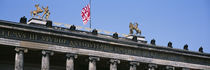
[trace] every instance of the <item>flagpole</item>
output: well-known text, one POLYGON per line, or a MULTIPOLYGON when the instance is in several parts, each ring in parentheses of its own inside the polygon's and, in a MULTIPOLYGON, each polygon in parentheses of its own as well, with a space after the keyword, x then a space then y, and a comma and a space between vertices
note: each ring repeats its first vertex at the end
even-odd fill
POLYGON ((90 5, 90 29, 91 27, 91 0, 89 1, 90 5))

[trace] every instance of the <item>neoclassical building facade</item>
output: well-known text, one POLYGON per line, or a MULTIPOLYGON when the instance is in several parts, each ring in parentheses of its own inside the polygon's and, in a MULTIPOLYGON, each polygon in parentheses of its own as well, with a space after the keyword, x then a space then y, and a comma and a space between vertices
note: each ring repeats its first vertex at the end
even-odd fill
POLYGON ((0 70, 210 70, 210 54, 207 53, 197 52, 181 49, 176 49, 174 48, 155 45, 154 39, 151 43, 147 43, 144 41, 138 41, 135 36, 131 39, 123 37, 118 37, 118 34, 111 35, 99 34, 96 29, 90 32, 86 31, 76 30, 75 27, 69 28, 65 28, 53 26, 40 26, 14 22, 2 20, 0 20, 0 70))

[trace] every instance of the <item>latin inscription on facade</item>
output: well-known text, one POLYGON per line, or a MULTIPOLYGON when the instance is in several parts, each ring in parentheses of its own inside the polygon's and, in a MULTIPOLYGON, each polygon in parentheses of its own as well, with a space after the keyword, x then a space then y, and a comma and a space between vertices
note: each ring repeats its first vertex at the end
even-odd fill
POLYGON ((81 40, 72 39, 61 37, 49 35, 44 34, 40 34, 29 32, 16 31, 16 30, 1 29, 0 32, 0 37, 15 39, 22 40, 34 41, 42 43, 46 43, 60 45, 72 47, 79 48, 81 48, 95 50, 103 51, 108 52, 112 52, 124 54, 136 54, 139 52, 132 49, 124 47, 120 47, 115 45, 113 45, 102 43, 89 41, 81 40))

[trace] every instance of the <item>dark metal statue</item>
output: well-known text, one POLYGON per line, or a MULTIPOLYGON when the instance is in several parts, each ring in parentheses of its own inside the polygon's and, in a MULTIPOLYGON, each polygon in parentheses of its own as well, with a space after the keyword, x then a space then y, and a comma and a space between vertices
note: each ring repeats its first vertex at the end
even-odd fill
POLYGON ((186 43, 184 46, 184 50, 188 50, 188 45, 186 43))
POLYGON ((172 44, 173 43, 169 41, 168 43, 168 47, 171 48, 173 48, 172 44))
POLYGON ((199 49, 199 52, 203 53, 203 50, 202 45, 199 49))
POLYGON ((133 30, 137 31, 136 32, 136 34, 140 34, 141 36, 141 30, 139 30, 138 25, 137 21, 136 23, 135 21, 135 26, 134 23, 133 25, 131 21, 129 25, 130 33, 128 34, 133 34, 133 30))

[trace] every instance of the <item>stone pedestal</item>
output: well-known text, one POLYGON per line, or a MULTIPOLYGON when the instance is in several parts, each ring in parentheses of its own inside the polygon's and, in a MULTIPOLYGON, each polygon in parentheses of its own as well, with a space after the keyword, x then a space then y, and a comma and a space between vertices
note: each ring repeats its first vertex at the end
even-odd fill
POLYGON ((138 37, 135 39, 139 42, 146 43, 148 42, 146 41, 144 36, 134 35, 129 35, 125 38, 131 39, 131 41, 134 37, 138 37))
POLYGON ((30 20, 26 23, 29 24, 34 25, 43 26, 52 27, 52 21, 50 20, 41 19, 37 18, 33 18, 29 19, 30 20))

